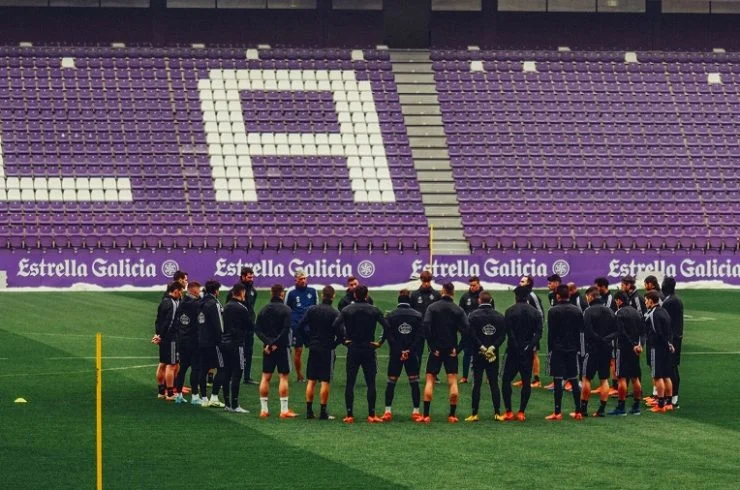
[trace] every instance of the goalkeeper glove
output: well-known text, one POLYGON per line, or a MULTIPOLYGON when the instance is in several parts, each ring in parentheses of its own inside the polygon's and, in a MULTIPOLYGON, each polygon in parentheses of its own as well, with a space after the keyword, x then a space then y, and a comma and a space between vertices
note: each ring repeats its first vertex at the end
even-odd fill
POLYGON ((489 363, 491 363, 495 362, 496 358, 495 346, 489 346, 486 350, 485 356, 487 359, 489 363))

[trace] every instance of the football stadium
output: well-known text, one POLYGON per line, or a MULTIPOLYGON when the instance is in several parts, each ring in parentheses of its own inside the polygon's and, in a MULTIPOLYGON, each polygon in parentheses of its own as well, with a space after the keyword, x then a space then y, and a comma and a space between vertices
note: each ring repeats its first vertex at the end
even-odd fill
POLYGON ((740 345, 740 0, 0 0, 0 487, 9 489, 289 488, 737 488, 740 421, 735 377, 740 345))

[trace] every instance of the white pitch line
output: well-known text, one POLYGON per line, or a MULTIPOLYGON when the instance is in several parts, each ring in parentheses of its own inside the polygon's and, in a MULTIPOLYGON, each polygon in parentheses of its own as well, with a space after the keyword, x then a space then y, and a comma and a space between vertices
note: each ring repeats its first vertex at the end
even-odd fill
MULTIPOLYGON (((103 356, 102 358, 103 360, 118 359, 157 359, 157 356, 103 356)), ((46 359, 53 360, 93 360, 97 358, 94 356, 81 357, 77 356, 66 356, 64 357, 50 357, 46 359)))
MULTIPOLYGON (((22 373, 4 374, 0 374, 0 378, 20 377, 41 376, 72 374, 91 374, 95 372, 95 369, 87 369, 89 370, 67 371, 48 372, 40 373, 22 373)), ((105 368, 101 371, 118 371, 122 370, 146 368, 156 367, 159 364, 149 364, 145 365, 140 365, 111 368, 105 368)))
MULTIPOLYGON (((40 332, 22 332, 17 335, 33 335, 44 336, 67 337, 72 337, 89 338, 94 339, 96 334, 63 334, 40 332)), ((151 340, 144 337, 129 337, 123 336, 103 335, 103 339, 113 339, 134 340, 150 342, 151 340)))

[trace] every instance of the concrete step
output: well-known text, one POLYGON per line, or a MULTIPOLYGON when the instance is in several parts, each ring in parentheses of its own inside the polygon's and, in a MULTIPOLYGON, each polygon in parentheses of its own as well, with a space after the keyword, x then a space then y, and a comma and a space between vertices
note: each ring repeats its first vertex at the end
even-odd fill
POLYGON ((399 61, 397 62, 393 62, 392 67, 392 71, 395 73, 414 73, 418 72, 425 73, 432 73, 432 63, 430 62, 417 61, 413 62, 403 62, 399 61))
POLYGON ((426 63, 430 63, 430 55, 429 51, 425 50, 413 51, 415 50, 392 50, 390 53, 390 57, 392 62, 411 63, 417 62, 426 63))
POLYGON ((437 115, 426 115, 422 116, 418 115, 408 115, 404 117, 404 122, 406 126, 443 126, 441 116, 437 115))
POLYGON ((419 95, 413 94, 399 94, 399 102, 403 105, 412 105, 416 104, 427 105, 438 105, 439 103, 438 98, 436 93, 434 94, 423 94, 419 95))
POLYGON ((430 183, 420 182, 420 190, 424 193, 442 193, 455 194, 456 192, 453 182, 447 182, 443 183, 439 182, 430 183))
POLYGON ((441 111, 439 105, 425 105, 412 103, 410 104, 402 104, 402 113, 405 115, 441 115, 441 111))
POLYGON ((426 214, 429 218, 436 217, 460 217, 459 210, 457 204, 450 204, 448 205, 426 205, 425 208, 426 214))
POLYGON ((470 249, 467 241, 461 240, 442 240, 438 241, 434 240, 432 253, 435 255, 465 255, 470 253, 470 249))
POLYGON ((420 149, 416 149, 412 148, 412 156, 415 160, 420 159, 449 159, 449 154, 447 149, 435 148, 420 149))
POLYGON ((435 248, 436 246, 436 240, 460 240, 464 241, 464 237, 462 233, 462 228, 458 229, 437 229, 436 226, 433 232, 433 240, 435 240, 435 248))
POLYGON ((452 175, 450 170, 440 170, 436 171, 417 171, 417 178, 419 182, 448 182, 452 181, 452 175))
POLYGON ((436 160, 428 159, 430 160, 419 159, 421 160, 415 160, 415 169, 418 171, 448 170, 451 170, 451 168, 449 160, 442 159, 436 160))
POLYGON ((434 74, 428 73, 400 73, 396 72, 394 76, 397 84, 409 83, 412 84, 435 84, 434 74))
POLYGON ((432 136, 445 137, 446 139, 446 134, 443 126, 407 126, 407 133, 410 137, 417 136, 432 136))
POLYGON ((458 230, 462 230, 461 218, 458 216, 454 217, 428 217, 429 224, 434 226, 435 230, 448 230, 453 229, 458 230))
POLYGON ((412 149, 415 148, 440 148, 447 149, 447 142, 446 137, 434 136, 414 136, 409 138, 409 142, 412 149))
POLYGON ((422 201, 425 206, 430 205, 458 205, 456 194, 450 193, 445 194, 430 194, 422 195, 422 201))
POLYGON ((424 84, 402 83, 397 83, 398 94, 437 94, 436 86, 432 84, 424 84))

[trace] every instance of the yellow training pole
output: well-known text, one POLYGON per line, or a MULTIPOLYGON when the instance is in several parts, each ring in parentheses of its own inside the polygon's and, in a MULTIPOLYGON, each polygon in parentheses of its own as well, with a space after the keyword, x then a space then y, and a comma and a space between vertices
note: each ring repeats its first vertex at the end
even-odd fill
POLYGON ((97 332, 96 337, 96 451, 97 473, 97 489, 102 490, 103 486, 102 457, 102 334, 97 332))
POLYGON ((433 258, 433 225, 430 224, 429 231, 429 267, 431 271, 433 268, 432 262, 433 258))

